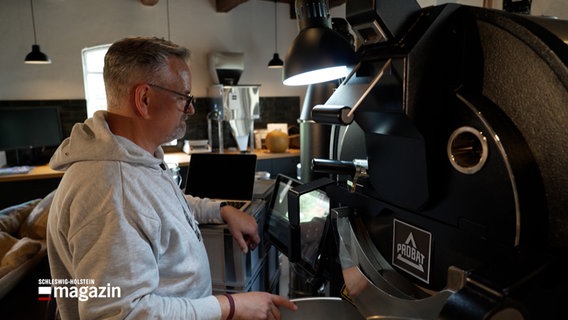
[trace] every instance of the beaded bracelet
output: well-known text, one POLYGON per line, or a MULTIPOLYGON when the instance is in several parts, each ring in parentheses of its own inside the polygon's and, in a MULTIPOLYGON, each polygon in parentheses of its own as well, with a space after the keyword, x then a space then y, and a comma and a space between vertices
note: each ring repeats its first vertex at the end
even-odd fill
POLYGON ((235 311, 235 305, 234 300, 231 294, 225 294, 229 302, 230 308, 229 314, 227 318, 227 320, 233 320, 233 318, 235 311))

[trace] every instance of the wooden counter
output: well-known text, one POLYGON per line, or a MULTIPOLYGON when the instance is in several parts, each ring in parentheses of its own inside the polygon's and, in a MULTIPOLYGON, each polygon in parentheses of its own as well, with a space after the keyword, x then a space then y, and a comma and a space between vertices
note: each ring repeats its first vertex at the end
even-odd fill
MULTIPOLYGON (((47 179, 56 178, 61 178, 64 172, 52 170, 48 165, 43 165, 41 166, 37 166, 30 172, 26 174, 22 174, 6 175, 0 176, 0 182, 47 179)), ((282 153, 271 153, 267 150, 257 150, 254 151, 257 156, 257 160, 280 159, 284 158, 299 157, 300 153, 300 149, 290 149, 289 151, 282 153)), ((190 155, 182 152, 177 152, 175 153, 166 153, 164 159, 166 163, 177 162, 181 167, 189 165, 190 155)), ((239 151, 227 151, 225 153, 235 154, 239 151)))
MULTIPOLYGON (((257 155, 257 160, 261 160, 280 159, 285 158, 300 157, 300 149, 289 149, 288 151, 281 153, 272 153, 265 149, 260 150, 256 148, 254 153, 257 155)), ((190 155, 182 152, 177 152, 175 153, 169 153, 165 154, 165 159, 164 159, 166 163, 171 162, 177 162, 181 166, 187 166, 189 163, 190 155)), ((223 153, 230 154, 237 154, 241 152, 237 151, 226 151, 223 153)))
MULTIPOLYGON (((281 173, 290 176, 295 177, 297 173, 296 166, 300 161, 300 149, 290 149, 286 152, 280 153, 272 153, 265 149, 261 150, 257 149, 253 152, 257 155, 257 160, 256 171, 261 171, 270 173, 272 177, 276 177, 277 173, 281 173)), ((181 152, 174 152, 172 153, 166 153, 164 159, 165 163, 177 163, 180 167, 180 171, 182 178, 182 189, 185 185, 185 178, 187 173, 187 169, 191 155, 181 152)), ((225 151, 226 154, 236 154, 241 153, 238 151, 225 151)))
MULTIPOLYGON (((35 166, 33 170, 26 174, 22 174, 4 175, 0 176, 0 209, 29 200, 43 197, 53 190, 58 186, 64 172, 51 170, 48 165, 35 166)), ((291 149, 284 153, 271 153, 267 150, 254 150, 257 157, 257 171, 265 171, 270 173, 274 178, 278 172, 291 176, 296 176, 296 165, 300 160, 300 153, 299 149, 291 149)), ((165 162, 174 162, 179 164, 182 177, 185 177, 190 158, 190 155, 181 152, 165 153, 165 162)), ((224 153, 240 153, 237 151, 227 151, 224 153)))
POLYGON ((20 181, 27 180, 35 180, 44 179, 59 178, 63 176, 63 172, 59 171, 55 171, 51 169, 48 165, 43 165, 41 166, 35 166, 29 173, 23 174, 16 174, 4 175, 0 176, 0 182, 20 181))

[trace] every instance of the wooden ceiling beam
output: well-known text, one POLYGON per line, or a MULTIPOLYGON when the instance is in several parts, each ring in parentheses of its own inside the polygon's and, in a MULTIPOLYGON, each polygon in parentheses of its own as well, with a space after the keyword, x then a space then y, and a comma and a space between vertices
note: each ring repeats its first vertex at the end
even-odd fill
MULTIPOLYGON (((216 10, 218 12, 228 12, 236 7, 241 4, 250 1, 248 0, 215 0, 216 10)), ((344 4, 346 0, 329 0, 330 7, 338 6, 344 4)), ((278 2, 285 3, 289 3, 290 5, 291 11, 293 11, 295 0, 277 0, 278 2)), ((262 0, 267 1, 274 2, 274 0, 262 0)))
POLYGON ((249 0, 216 0, 216 11, 219 12, 228 12, 239 5, 248 1, 249 0))

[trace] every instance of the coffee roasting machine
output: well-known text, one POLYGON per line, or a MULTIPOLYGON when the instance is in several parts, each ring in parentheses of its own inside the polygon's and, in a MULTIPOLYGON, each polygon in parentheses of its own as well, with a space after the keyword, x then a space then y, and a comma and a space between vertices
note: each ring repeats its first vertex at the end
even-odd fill
POLYGON ((313 108, 312 117, 317 123, 331 125, 333 145, 329 159, 313 159, 313 171, 330 175, 335 182, 324 188, 332 203, 331 218, 336 227, 341 265, 355 267, 368 282, 364 290, 352 299, 353 304, 366 319, 555 319, 564 313, 563 305, 568 295, 568 22, 513 14, 501 11, 450 4, 421 9, 414 0, 346 0, 346 18, 362 44, 357 50, 358 64, 326 102, 313 108))

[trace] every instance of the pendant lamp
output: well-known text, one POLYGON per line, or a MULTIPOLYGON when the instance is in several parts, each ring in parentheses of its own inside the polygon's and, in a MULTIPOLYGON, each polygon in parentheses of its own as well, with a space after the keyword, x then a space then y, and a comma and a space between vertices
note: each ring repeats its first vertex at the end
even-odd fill
POLYGON ((277 51, 277 0, 275 0, 274 14, 275 18, 274 20, 275 22, 275 52, 272 59, 270 60, 267 67, 273 69, 282 68, 284 64, 282 60, 279 57, 279 55, 277 51))
POLYGON ((32 51, 26 55, 25 60, 25 64, 49 64, 52 62, 47 55, 40 51, 40 47, 37 43, 35 20, 33 6, 33 0, 30 0, 30 4, 31 10, 32 20, 34 35, 34 43, 32 46, 32 51))
POLYGON ((296 0, 295 8, 300 31, 289 48, 285 60, 285 65, 283 71, 283 84, 290 86, 306 85, 324 82, 346 77, 350 69, 356 62, 356 57, 352 45, 341 35, 330 27, 329 0, 296 0))
POLYGON ((167 24, 167 31, 168 41, 171 41, 170 22, 170 7, 169 0, 167 0, 166 2, 166 6, 167 24))

